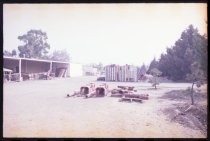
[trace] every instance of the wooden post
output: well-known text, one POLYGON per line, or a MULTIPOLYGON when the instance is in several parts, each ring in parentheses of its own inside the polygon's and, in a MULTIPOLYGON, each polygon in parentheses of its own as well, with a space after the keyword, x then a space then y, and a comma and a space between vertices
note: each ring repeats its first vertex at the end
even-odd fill
POLYGON ((21 76, 21 58, 19 61, 19 81, 22 81, 21 76))
POLYGON ((50 69, 52 72, 52 60, 50 63, 50 69))
POLYGON ((11 72, 9 72, 9 81, 11 81, 11 72))
POLYGON ((27 74, 27 69, 28 71, 27 66, 27 60, 26 63, 25 68, 26 66, 25 71, 27 74))
POLYGON ((193 82, 191 89, 191 103, 192 101, 191 105, 194 105, 194 101, 193 92, 193 87, 195 83, 193 82))
POLYGON ((71 68, 70 64, 71 63, 67 64, 67 74, 66 74, 69 78, 70 76, 70 66, 71 68))

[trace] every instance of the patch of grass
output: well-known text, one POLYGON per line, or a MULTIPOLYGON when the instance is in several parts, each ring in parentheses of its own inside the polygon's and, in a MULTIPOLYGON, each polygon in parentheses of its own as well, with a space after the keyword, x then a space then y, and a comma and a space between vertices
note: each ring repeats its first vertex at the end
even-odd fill
MULTIPOLYGON (((163 96, 159 97, 159 98, 163 99, 176 100, 180 101, 181 100, 189 100, 190 98, 190 96, 191 94, 189 89, 185 89, 187 90, 173 90, 165 93, 163 96)), ((195 92, 194 90, 194 99, 200 101, 207 99, 207 95, 199 92, 195 92)))

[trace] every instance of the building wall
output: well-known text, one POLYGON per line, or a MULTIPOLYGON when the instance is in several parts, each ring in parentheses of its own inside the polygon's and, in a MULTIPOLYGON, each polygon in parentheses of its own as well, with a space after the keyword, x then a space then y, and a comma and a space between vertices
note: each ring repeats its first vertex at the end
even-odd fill
POLYGON ((16 71, 16 67, 19 67, 19 61, 17 60, 5 59, 3 60, 4 64, 3 67, 8 69, 13 70, 14 73, 19 73, 16 71))
POLYGON ((30 61, 26 60, 22 60, 21 66, 22 68, 22 72, 25 73, 34 73, 47 72, 50 68, 50 63, 46 62, 30 61))
POLYGON ((82 66, 82 64, 71 63, 70 66, 70 77, 74 77, 81 76, 83 75, 82 66))

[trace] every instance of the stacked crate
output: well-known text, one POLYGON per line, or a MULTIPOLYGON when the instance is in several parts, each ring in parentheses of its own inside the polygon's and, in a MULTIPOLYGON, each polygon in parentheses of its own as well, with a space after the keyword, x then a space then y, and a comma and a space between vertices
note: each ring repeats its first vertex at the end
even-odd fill
POLYGON ((136 67, 132 65, 128 65, 120 66, 116 65, 112 64, 114 65, 109 65, 105 67, 105 71, 106 81, 113 81, 128 82, 132 82, 137 81, 137 67, 136 67))
POLYGON ((120 75, 122 76, 122 82, 125 82, 127 77, 127 67, 126 66, 122 66, 122 70, 120 75))
POLYGON ((118 75, 118 81, 122 82, 123 80, 123 74, 122 76, 123 72, 123 67, 121 66, 119 66, 118 75))
POLYGON ((106 81, 117 81, 118 66, 113 64, 112 65, 106 66, 105 71, 106 77, 106 81))
POLYGON ((132 65, 131 67, 130 65, 130 71, 129 71, 130 73, 130 77, 131 81, 136 82, 137 82, 137 67, 136 67, 132 65))

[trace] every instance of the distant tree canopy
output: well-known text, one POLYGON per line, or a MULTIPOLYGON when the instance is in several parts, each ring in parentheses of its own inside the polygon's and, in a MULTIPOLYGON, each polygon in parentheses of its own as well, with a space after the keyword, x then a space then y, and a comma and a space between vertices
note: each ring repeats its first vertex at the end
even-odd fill
POLYGON ((51 59, 50 57, 51 60, 60 61, 70 61, 70 57, 67 51, 65 50, 55 50, 53 53, 51 59))
POLYGON ((31 30, 27 32, 28 33, 21 36, 18 36, 18 38, 19 40, 24 42, 24 45, 17 46, 20 53, 19 56, 22 57, 33 58, 37 58, 41 59, 42 57, 47 55, 49 48, 50 50, 50 46, 47 42, 48 37, 47 36, 46 32, 44 32, 40 30, 31 30))
POLYGON ((6 56, 13 57, 11 56, 16 56, 17 54, 16 50, 14 49, 13 48, 12 52, 5 50, 3 51, 3 55, 6 56))
POLYGON ((148 74, 151 74, 151 70, 154 68, 158 68, 158 62, 155 57, 152 62, 151 62, 147 71, 148 74))
MULTIPOLYGON (((21 36, 17 36, 19 40, 24 42, 24 44, 19 46, 18 47, 19 53, 19 57, 33 58, 50 60, 61 61, 70 61, 70 57, 66 50, 56 50, 51 54, 49 54, 50 46, 47 42, 48 36, 47 38, 47 33, 42 31, 43 30, 34 30, 34 29, 27 32, 27 33, 21 36)), ((4 55, 9 56, 13 56, 17 54, 16 50, 13 50, 12 53, 8 52, 9 51, 4 51, 4 55)))
POLYGON ((4 50, 3 53, 4 56, 12 56, 12 53, 6 50, 4 50))
POLYGON ((17 54, 16 50, 14 48, 12 51, 12 56, 16 56, 17 54))
POLYGON ((147 71, 147 69, 145 65, 146 64, 142 64, 142 65, 139 69, 138 74, 141 75, 145 75, 147 71))
POLYGON ((201 35, 199 34, 197 29, 192 26, 194 25, 190 25, 186 30, 182 32, 181 36, 175 43, 175 45, 170 48, 167 48, 167 53, 165 54, 161 54, 159 61, 153 60, 150 65, 149 70, 155 66, 162 72, 162 76, 165 76, 172 80, 176 81, 183 80, 187 80, 187 75, 193 73, 191 67, 193 63, 197 62, 200 70, 203 71, 203 75, 207 77, 207 36, 205 35, 201 35))

